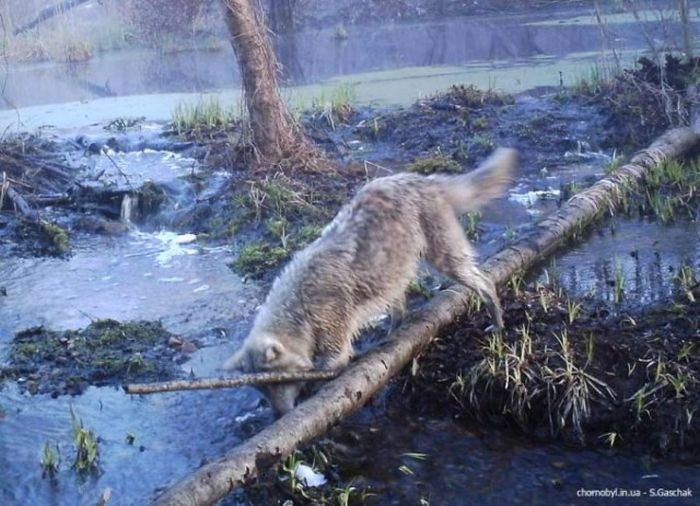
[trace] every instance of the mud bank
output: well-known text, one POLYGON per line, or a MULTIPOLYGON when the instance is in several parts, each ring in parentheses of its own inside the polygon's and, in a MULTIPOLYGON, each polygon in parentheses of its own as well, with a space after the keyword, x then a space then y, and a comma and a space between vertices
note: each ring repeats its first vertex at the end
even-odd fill
POLYGON ((196 344, 167 332, 159 322, 130 322, 122 323, 111 320, 102 320, 91 323, 87 328, 75 331, 56 332, 39 327, 25 330, 17 334, 10 345, 9 363, 0 373, 4 379, 18 382, 21 390, 33 393, 48 393, 55 397, 64 394, 79 395, 89 386, 119 385, 129 381, 154 381, 171 379, 182 372, 178 365, 188 359, 188 354, 196 350, 196 344))

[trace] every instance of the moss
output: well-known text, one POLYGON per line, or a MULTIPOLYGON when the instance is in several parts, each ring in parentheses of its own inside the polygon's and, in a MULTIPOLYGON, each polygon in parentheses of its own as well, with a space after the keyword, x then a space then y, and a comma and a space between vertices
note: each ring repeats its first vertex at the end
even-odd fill
POLYGON ((487 117, 481 116, 482 117, 478 117, 473 120, 472 125, 475 130, 485 130, 489 128, 490 124, 490 123, 487 117))
POLYGON ((415 279, 410 282, 408 287, 407 292, 409 296, 418 296, 423 298, 428 299, 432 298, 433 294, 428 286, 420 279, 415 279))
POLYGON ((475 146, 484 149, 489 150, 494 148, 494 144, 491 138, 485 135, 478 134, 473 137, 472 141, 475 146))
POLYGON ((290 178, 282 174, 277 174, 248 182, 248 188, 239 190, 230 200, 229 206, 231 218, 227 221, 231 227, 244 242, 229 267, 236 273, 259 279, 269 272, 274 270, 295 251, 302 248, 319 236, 330 216, 346 197, 338 190, 343 188, 336 184, 327 191, 313 191, 309 188, 320 188, 314 180, 312 185, 303 180, 290 178))
POLYGON ((321 234, 325 226, 319 225, 303 225, 299 230, 294 237, 294 242, 297 247, 300 247, 312 242, 321 235, 321 234))
POLYGON ((432 174, 437 172, 458 173, 462 173, 462 166, 453 159, 441 153, 438 153, 429 157, 421 158, 417 159, 404 169, 408 172, 423 174, 432 174))
POLYGON ((253 278, 260 278, 267 272, 279 266, 280 263, 289 256, 290 251, 283 247, 274 246, 268 243, 261 241, 257 241, 248 244, 242 248, 237 257, 229 266, 236 272, 242 274, 247 275, 253 278))
POLYGON ((52 245, 59 254, 65 254, 70 252, 70 241, 68 233, 62 228, 55 224, 46 222, 42 224, 42 228, 49 238, 52 245))
POLYGON ((278 218, 269 219, 266 226, 269 232, 284 244, 286 241, 289 225, 286 219, 282 217, 278 218))
POLYGON ((24 342, 20 343, 13 347, 12 352, 14 354, 18 357, 20 357, 23 359, 31 359, 39 350, 39 345, 33 342, 24 342))

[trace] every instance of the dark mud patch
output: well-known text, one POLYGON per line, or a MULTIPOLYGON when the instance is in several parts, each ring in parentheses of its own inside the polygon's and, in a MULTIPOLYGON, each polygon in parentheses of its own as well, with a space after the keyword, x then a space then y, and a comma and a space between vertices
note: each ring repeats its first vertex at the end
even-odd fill
MULTIPOLYGON (((358 504, 379 505, 428 504, 450 505, 473 504, 576 504, 577 490, 613 488, 623 485, 644 490, 653 487, 695 489, 697 467, 665 464, 656 458, 641 459, 611 451, 582 450, 559 444, 528 441, 524 438, 485 427, 468 426, 448 420, 414 415, 389 407, 385 409, 364 409, 365 415, 351 417, 335 428, 312 448, 301 451, 276 469, 265 474, 241 493, 247 500, 231 497, 224 500, 222 504, 283 504, 290 499, 295 504, 358 504), (299 462, 323 474, 328 483, 317 488, 299 486, 299 481, 290 481, 290 466, 299 462)), ((606 501, 587 498, 580 503, 602 504, 606 501)), ((677 499, 677 504, 691 504, 692 500, 677 499)))
POLYGON ((38 135, 23 134, 0 139, 0 164, 3 174, 0 184, 0 248, 10 253, 18 254, 59 256, 66 255, 70 249, 69 235, 51 216, 42 215, 37 209, 45 205, 62 201, 74 182, 79 167, 68 159, 62 151, 61 146, 55 140, 38 135))
POLYGON ((614 306, 589 299, 571 300, 558 289, 541 286, 526 291, 517 296, 507 295, 504 303, 506 328, 502 335, 492 335, 480 330, 488 326, 488 319, 476 313, 461 319, 443 331, 419 360, 420 366, 415 375, 404 374, 398 381, 402 384, 401 395, 394 398, 413 413, 448 414, 467 421, 474 420, 519 431, 544 439, 558 439, 588 447, 613 448, 673 457, 682 460, 696 461, 700 441, 700 424, 694 414, 700 407, 700 393, 697 388, 700 377, 700 305, 697 300, 700 290, 697 284, 673 302, 642 310, 619 310, 614 306))
POLYGON ((550 171, 575 160, 599 156, 601 149, 611 145, 611 127, 600 128, 608 119, 608 113, 599 105, 568 99, 562 89, 541 89, 513 96, 493 90, 479 90, 471 86, 454 86, 446 92, 419 101, 411 107, 386 110, 359 108, 351 123, 330 129, 326 125, 310 122, 305 125, 311 136, 331 154, 349 163, 367 161, 395 167, 397 163, 408 163, 428 157, 446 157, 466 170, 475 166, 497 146, 515 147, 520 151, 522 168, 532 172, 545 168, 550 171))
POLYGON ((236 272, 250 278, 269 279, 292 254, 314 240, 340 207, 369 176, 363 167, 351 164, 343 165, 334 160, 328 160, 325 167, 308 168, 301 166, 288 170, 277 167, 257 167, 239 147, 215 134, 210 140, 200 140, 200 146, 191 154, 200 159, 205 171, 227 170, 228 178, 218 191, 198 199, 192 207, 178 216, 174 226, 197 234, 201 238, 216 242, 234 242, 234 259, 229 266, 236 272))
POLYGON ((354 133, 362 139, 378 144, 390 159, 403 160, 431 155, 445 155, 463 164, 471 163, 487 155, 496 145, 495 129, 500 115, 516 101, 512 96, 491 90, 483 91, 470 86, 453 86, 449 91, 418 102, 409 108, 389 111, 362 120, 357 126, 354 133))
POLYGON ((128 382, 154 381, 171 379, 181 374, 180 364, 188 359, 186 352, 195 350, 194 345, 168 332, 160 322, 137 321, 124 323, 111 320, 98 320, 83 329, 58 332, 39 327, 28 329, 16 334, 9 347, 9 363, 2 371, 2 378, 17 381, 22 390, 32 393, 48 393, 54 396, 67 394, 74 395, 80 394, 89 386, 119 385, 128 382))

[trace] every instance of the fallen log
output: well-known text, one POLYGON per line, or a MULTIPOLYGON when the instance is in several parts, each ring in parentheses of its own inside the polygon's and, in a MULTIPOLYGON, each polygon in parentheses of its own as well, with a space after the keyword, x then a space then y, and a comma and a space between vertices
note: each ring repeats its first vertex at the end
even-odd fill
MULTIPOLYGON (((255 476, 260 467, 287 456, 296 448, 319 437, 340 420, 361 407, 428 344, 442 327, 467 311, 470 294, 458 287, 440 292, 393 333, 395 338, 351 364, 338 378, 321 387, 316 394, 251 438, 228 452, 222 457, 206 465, 173 486, 155 500, 157 506, 211 505, 255 476)), ((555 213, 537 225, 534 230, 512 245, 489 258, 482 265, 497 284, 502 284, 514 274, 526 270, 561 246, 564 242, 606 212, 612 212, 628 190, 641 182, 648 171, 659 162, 685 155, 700 142, 700 136, 687 127, 668 131, 648 148, 637 153, 627 165, 573 197, 555 213)))
POLYGON ((134 384, 128 384, 123 387, 127 394, 146 394, 186 390, 234 388, 247 385, 266 384, 300 381, 307 381, 328 380, 338 376, 339 371, 323 370, 315 370, 303 372, 275 372, 243 374, 234 377, 220 378, 209 378, 190 380, 176 380, 156 383, 134 384))

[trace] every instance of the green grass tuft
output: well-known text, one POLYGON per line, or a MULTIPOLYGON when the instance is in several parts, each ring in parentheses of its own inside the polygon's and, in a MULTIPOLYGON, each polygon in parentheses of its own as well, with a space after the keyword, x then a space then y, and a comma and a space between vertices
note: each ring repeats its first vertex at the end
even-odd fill
POLYGON ((427 175, 440 172, 451 173, 461 173, 463 170, 460 164, 450 157, 441 153, 437 153, 431 156, 417 159, 405 167, 406 172, 410 172, 427 175))

